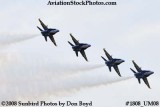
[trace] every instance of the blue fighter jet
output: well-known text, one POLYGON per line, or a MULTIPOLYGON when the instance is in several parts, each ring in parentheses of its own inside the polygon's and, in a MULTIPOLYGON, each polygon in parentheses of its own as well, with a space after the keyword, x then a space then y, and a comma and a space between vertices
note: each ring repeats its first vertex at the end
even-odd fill
POLYGON ((53 36, 54 35, 58 32, 60 31, 57 29, 48 28, 48 26, 46 26, 39 18, 39 21, 44 30, 43 30, 39 27, 37 25, 37 28, 41 31, 42 37, 43 35, 45 39, 47 42, 47 37, 49 37, 52 42, 53 42, 55 46, 57 46, 53 36))
POLYGON ((133 61, 132 61, 134 65, 134 66, 138 72, 136 72, 131 68, 130 68, 133 72, 135 76, 138 80, 139 84, 141 83, 140 79, 143 79, 144 83, 149 87, 147 88, 150 88, 149 81, 148 83, 147 77, 154 73, 154 72, 147 70, 143 70, 133 61))
POLYGON ((108 60, 106 59, 102 56, 101 56, 104 61, 105 61, 106 67, 107 65, 111 73, 111 68, 112 66, 120 77, 121 77, 120 71, 119 70, 118 65, 124 62, 124 60, 120 59, 112 58, 112 56, 104 49, 103 49, 105 53, 106 57, 107 55, 108 60))
POLYGON ((75 44, 74 46, 71 42, 68 41, 68 42, 72 47, 73 51, 75 51, 77 58, 78 56, 78 52, 80 52, 87 62, 89 60, 87 58, 84 50, 85 50, 91 46, 91 45, 84 43, 79 43, 79 41, 75 39, 72 35, 71 33, 70 35, 72 39, 75 44))

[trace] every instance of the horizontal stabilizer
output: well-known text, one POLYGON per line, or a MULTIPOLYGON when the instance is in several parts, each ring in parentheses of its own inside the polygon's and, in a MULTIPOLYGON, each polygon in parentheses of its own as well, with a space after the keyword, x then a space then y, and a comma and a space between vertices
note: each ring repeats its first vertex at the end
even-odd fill
POLYGON ((37 27, 40 31, 44 31, 42 29, 37 26, 37 27))
POLYGON ((110 73, 111 71, 111 66, 108 66, 110 73))
POLYGON ((75 51, 77 58, 78 56, 78 51, 75 51))
POLYGON ((140 78, 138 78, 139 85, 141 83, 140 78))
POLYGON ((47 43, 47 37, 45 35, 44 37, 47 43))
POLYGON ((134 73, 136 73, 131 67, 130 70, 134 73))
POLYGON ((102 55, 101 58, 105 61, 107 61, 102 55))
POLYGON ((68 40, 68 42, 71 46, 75 46, 70 42, 68 40))

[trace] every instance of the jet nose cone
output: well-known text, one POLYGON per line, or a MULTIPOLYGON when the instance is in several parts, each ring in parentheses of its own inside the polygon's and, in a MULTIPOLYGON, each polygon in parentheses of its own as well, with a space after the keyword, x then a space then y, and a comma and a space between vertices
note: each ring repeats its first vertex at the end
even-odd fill
POLYGON ((88 47, 91 47, 91 45, 88 45, 88 47))
POLYGON ((57 32, 59 32, 58 28, 56 31, 57 32))
POLYGON ((120 60, 121 63, 125 62, 125 60, 120 60))
POLYGON ((122 62, 125 62, 125 60, 122 60, 122 62))
POLYGON ((151 74, 154 74, 154 72, 151 72, 151 74))

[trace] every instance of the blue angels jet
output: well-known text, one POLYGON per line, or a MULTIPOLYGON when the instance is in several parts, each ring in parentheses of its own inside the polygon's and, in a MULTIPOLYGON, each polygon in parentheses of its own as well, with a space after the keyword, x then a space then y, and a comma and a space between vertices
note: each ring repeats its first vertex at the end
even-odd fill
POLYGON ((133 72, 135 76, 138 80, 139 84, 141 83, 140 79, 143 79, 144 83, 149 87, 147 88, 150 88, 149 81, 148 83, 147 77, 154 73, 154 72, 147 70, 143 70, 133 61, 132 61, 134 65, 134 66, 138 72, 136 72, 131 68, 130 68, 133 72))
POLYGON ((42 27, 43 27, 43 31, 41 28, 37 26, 37 28, 41 31, 42 37, 43 35, 45 39, 47 42, 47 37, 49 37, 52 42, 53 42, 55 46, 57 46, 55 40, 53 36, 54 35, 58 32, 60 31, 58 29, 48 28, 48 26, 46 26, 39 18, 39 21, 42 27))
POLYGON ((120 77, 121 77, 120 71, 119 70, 118 65, 124 62, 124 60, 120 59, 112 58, 112 56, 104 49, 103 49, 106 56, 107 56, 108 60, 106 59, 102 56, 101 56, 104 61, 105 61, 106 67, 107 65, 111 73, 111 68, 112 66, 120 77))
POLYGON ((87 58, 84 50, 85 50, 91 46, 91 45, 84 43, 79 43, 79 41, 75 39, 72 35, 71 33, 70 35, 72 39, 75 44, 74 46, 71 42, 68 41, 68 42, 72 47, 73 51, 75 51, 77 58, 78 56, 78 52, 80 52, 87 62, 89 60, 87 58))

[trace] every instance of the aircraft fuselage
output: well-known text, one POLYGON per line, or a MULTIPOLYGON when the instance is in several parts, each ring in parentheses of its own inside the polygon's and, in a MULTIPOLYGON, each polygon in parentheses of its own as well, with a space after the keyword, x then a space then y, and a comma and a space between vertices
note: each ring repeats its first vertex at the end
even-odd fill
POLYGON ((72 49, 75 51, 79 51, 84 50, 91 46, 92 45, 80 43, 79 45, 72 46, 72 49))
POLYGON ((155 72, 144 70, 142 70, 142 71, 134 74, 136 78, 142 78, 147 77, 154 73, 155 72))
POLYGON ((44 36, 50 36, 55 34, 59 32, 59 30, 55 29, 49 29, 41 31, 41 34, 44 36))
POLYGON ((112 66, 121 64, 121 63, 125 61, 121 59, 113 59, 105 62, 106 65, 111 67, 112 66))

